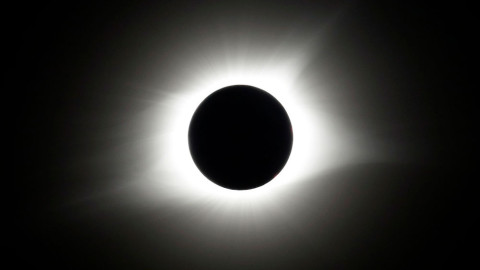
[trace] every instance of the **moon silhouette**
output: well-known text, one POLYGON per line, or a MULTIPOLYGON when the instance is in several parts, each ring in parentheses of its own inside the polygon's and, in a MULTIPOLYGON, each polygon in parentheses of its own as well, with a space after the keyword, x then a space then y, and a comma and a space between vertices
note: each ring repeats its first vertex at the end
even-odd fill
POLYGON ((194 113, 189 127, 188 138, 190 152, 194 162, 202 174, 212 182, 224 188, 235 190, 245 190, 257 188, 271 181, 283 169, 289 158, 293 143, 293 134, 291 122, 285 109, 272 95, 256 87, 244 85, 236 85, 223 88, 212 93, 200 104, 194 113))

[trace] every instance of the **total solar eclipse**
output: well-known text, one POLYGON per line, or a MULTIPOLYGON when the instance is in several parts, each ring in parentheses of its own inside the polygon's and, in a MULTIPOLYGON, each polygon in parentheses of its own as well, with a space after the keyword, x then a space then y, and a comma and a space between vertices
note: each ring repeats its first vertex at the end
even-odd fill
POLYGON ((245 190, 257 188, 269 182, 283 169, 289 158, 293 143, 293 135, 291 123, 287 112, 277 99, 265 91, 252 86, 242 85, 235 85, 223 88, 212 93, 200 104, 194 113, 190 123, 188 134, 189 149, 194 162, 203 175, 215 184, 228 189, 237 190, 245 190))

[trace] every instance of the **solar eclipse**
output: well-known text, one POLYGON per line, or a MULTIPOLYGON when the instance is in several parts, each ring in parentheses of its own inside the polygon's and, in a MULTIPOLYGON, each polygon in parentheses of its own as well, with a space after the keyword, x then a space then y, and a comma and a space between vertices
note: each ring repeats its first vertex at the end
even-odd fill
POLYGON ((15 58, 19 89, 12 90, 15 104, 13 129, 21 131, 6 145, 13 145, 14 178, 10 180, 19 185, 13 203, 14 235, 16 262, 21 269, 48 265, 49 269, 64 269, 66 264, 79 269, 327 269, 415 268, 415 259, 443 266, 446 260, 461 262, 452 256, 469 237, 458 211, 469 205, 456 198, 466 176, 463 162, 473 150, 472 114, 461 100, 466 99, 462 63, 472 61, 464 53, 462 30, 469 24, 446 15, 455 13, 470 19, 463 6, 453 13, 455 6, 404 3, 360 3, 349 1, 166 1, 147 4, 140 1, 104 5, 43 3, 23 6, 17 31, 21 40, 15 58))

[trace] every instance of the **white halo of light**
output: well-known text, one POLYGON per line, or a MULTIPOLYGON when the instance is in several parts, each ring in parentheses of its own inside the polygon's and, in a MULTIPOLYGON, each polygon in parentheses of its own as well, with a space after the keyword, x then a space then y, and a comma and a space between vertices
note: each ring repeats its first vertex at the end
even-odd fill
MULTIPOLYGON (((189 80, 183 80, 175 85, 175 95, 164 98, 170 106, 163 106, 154 112, 157 116, 149 120, 152 126, 159 123, 158 132, 154 137, 155 145, 149 148, 152 156, 156 161, 149 176, 155 187, 148 189, 153 196, 168 197, 177 196, 190 200, 197 198, 203 198, 216 201, 224 206, 228 205, 235 206, 254 203, 258 206, 258 202, 272 200, 277 193, 289 184, 306 179, 322 170, 334 167, 338 161, 335 156, 345 156, 345 150, 352 150, 350 144, 328 117, 328 113, 315 108, 304 101, 309 98, 307 89, 302 89, 297 80, 299 75, 308 63, 310 55, 304 53, 296 56, 289 54, 281 55, 277 54, 273 57, 262 58, 254 57, 243 57, 241 63, 235 63, 212 65, 209 61, 186 64, 194 72, 189 80), (188 128, 194 112, 202 101, 214 91, 230 85, 250 85, 264 90, 273 95, 283 106, 289 115, 293 129, 294 139, 291 154, 287 163, 281 172, 271 181, 265 185, 255 189, 243 191, 229 190, 216 185, 202 175, 192 160, 188 145, 188 128)), ((315 91, 315 96, 321 95, 322 88, 315 91)))

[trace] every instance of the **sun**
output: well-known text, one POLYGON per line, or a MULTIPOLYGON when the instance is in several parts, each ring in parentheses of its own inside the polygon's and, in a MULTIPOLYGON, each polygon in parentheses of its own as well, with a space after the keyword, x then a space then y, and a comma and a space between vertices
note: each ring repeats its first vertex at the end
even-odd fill
POLYGON ((336 136, 328 136, 329 125, 327 121, 323 121, 321 115, 311 112, 311 108, 302 103, 305 97, 300 96, 303 91, 295 85, 294 71, 295 65, 288 69, 271 69, 263 68, 258 70, 251 67, 245 69, 231 70, 217 70, 208 76, 204 76, 201 81, 195 81, 172 98, 170 106, 160 116, 168 121, 156 121, 165 123, 157 137, 159 145, 152 150, 159 161, 152 172, 159 176, 155 180, 163 192, 166 186, 173 193, 190 197, 205 197, 223 202, 229 202, 241 200, 251 201, 268 200, 286 186, 317 172, 321 168, 329 165, 327 156, 331 155, 331 146, 335 144, 336 136), (238 191, 225 189, 214 184, 202 175, 195 165, 190 154, 188 146, 188 128, 193 114, 200 103, 213 92, 226 86, 239 84, 257 87, 266 91, 276 98, 284 107, 290 117, 294 135, 294 142, 289 160, 283 169, 274 180, 259 188, 251 190, 238 191), (319 157, 318 153, 324 153, 323 157, 319 157))
POLYGON ((300 50, 291 44, 275 51, 262 48, 251 48, 252 54, 246 53, 220 57, 216 50, 203 53, 202 58, 188 59, 178 65, 180 72, 171 78, 167 85, 159 89, 158 106, 150 112, 144 123, 150 133, 143 146, 150 162, 147 169, 140 176, 147 200, 166 200, 170 203, 198 200, 219 205, 231 205, 248 204, 279 199, 280 194, 288 194, 288 186, 316 177, 320 173, 337 166, 354 152, 352 141, 348 136, 349 132, 339 127, 329 111, 320 104, 328 90, 319 85, 314 88, 302 77, 302 73, 307 67, 314 53, 307 50, 300 50), (280 173, 272 181, 256 189, 238 191, 225 189, 214 184, 201 173, 193 162, 188 145, 188 131, 190 122, 196 109, 205 98, 215 91, 230 85, 247 85, 262 89, 277 99, 288 113, 293 131, 293 145, 288 161, 280 173))

